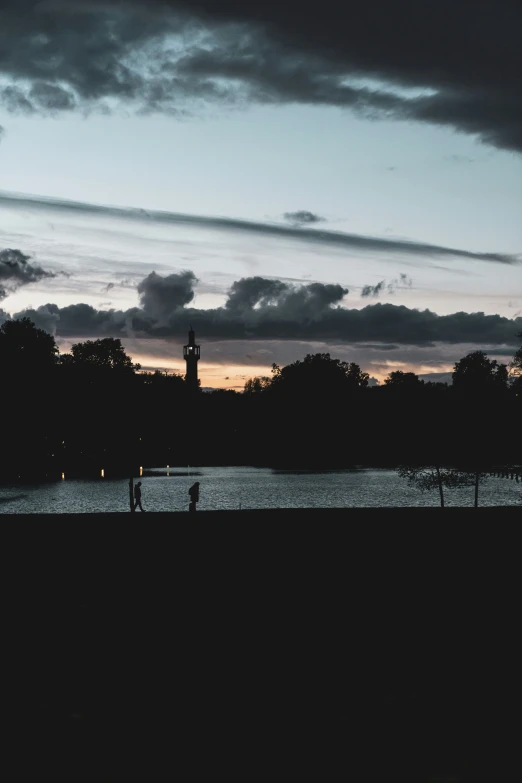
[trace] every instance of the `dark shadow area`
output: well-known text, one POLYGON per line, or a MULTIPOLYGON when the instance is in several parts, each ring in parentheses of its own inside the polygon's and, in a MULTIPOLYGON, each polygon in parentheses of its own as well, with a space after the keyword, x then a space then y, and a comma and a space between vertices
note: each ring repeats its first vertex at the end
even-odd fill
POLYGON ((417 783, 516 780, 520 779, 518 707, 521 695, 520 646, 518 627, 518 544, 520 509, 383 510, 216 512, 146 515, 146 528, 137 514, 3 518, 2 551, 10 553, 4 575, 9 588, 3 630, 9 661, 11 699, 2 702, 10 722, 24 732, 35 727, 43 740, 70 743, 76 754, 75 779, 97 779, 92 745, 103 737, 111 746, 137 736, 193 759, 193 775, 210 765, 233 779, 304 773, 319 779, 393 780, 417 783))

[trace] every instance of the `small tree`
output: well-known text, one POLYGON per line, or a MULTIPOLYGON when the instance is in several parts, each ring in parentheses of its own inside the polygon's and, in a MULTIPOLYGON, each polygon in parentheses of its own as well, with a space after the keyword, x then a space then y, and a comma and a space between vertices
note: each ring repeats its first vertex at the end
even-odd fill
POLYGON ((404 465, 397 468, 397 472, 400 477, 407 479, 409 485, 418 489, 423 493, 435 490, 439 491, 441 508, 445 507, 444 496, 444 488, 450 489, 471 486, 476 486, 475 499, 475 506, 478 506, 478 485, 481 478, 485 477, 485 473, 478 473, 452 468, 444 468, 437 465, 404 465))
POLYGON ((423 493, 432 491, 438 489, 440 496, 440 504, 443 509, 444 505, 444 489, 446 476, 446 472, 438 466, 430 465, 402 465, 397 468, 397 472, 400 477, 407 479, 408 485, 416 488, 423 493))
POLYGON ((481 482, 485 481, 488 474, 480 467, 471 465, 471 466, 453 471, 459 476, 457 483, 453 486, 462 487, 474 487, 474 507, 478 508, 479 493, 479 489, 481 482))

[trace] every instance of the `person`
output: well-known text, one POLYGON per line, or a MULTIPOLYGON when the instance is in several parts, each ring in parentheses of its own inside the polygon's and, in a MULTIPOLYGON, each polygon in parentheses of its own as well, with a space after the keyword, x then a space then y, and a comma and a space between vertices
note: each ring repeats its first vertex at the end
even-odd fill
POLYGON ((138 482, 135 486, 134 489, 134 500, 135 498, 134 511, 139 506, 140 510, 143 512, 144 510, 142 506, 141 499, 141 488, 142 482, 138 482))
POLYGON ((190 499, 189 510, 191 512, 196 512, 196 505, 199 500, 199 482, 196 482, 190 487, 189 492, 190 499))

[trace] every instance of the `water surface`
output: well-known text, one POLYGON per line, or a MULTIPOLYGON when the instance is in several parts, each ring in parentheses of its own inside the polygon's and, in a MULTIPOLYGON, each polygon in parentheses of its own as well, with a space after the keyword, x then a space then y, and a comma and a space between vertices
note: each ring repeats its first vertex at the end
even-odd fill
MULTIPOLYGON (((195 480, 200 481, 200 501, 198 508, 202 510, 250 508, 365 507, 438 506, 439 502, 438 492, 423 494, 412 488, 393 471, 377 469, 342 470, 325 472, 287 471, 248 467, 203 467, 192 470, 157 468, 145 471, 142 480, 142 499, 144 509, 150 511, 180 511, 188 509, 188 489, 195 480)), ((0 487, 0 513, 111 512, 128 510, 128 481, 124 479, 66 479, 58 482, 24 485, 4 485, 0 487)), ((479 505, 484 506, 522 505, 522 484, 506 479, 488 478, 480 489, 479 505)), ((470 488, 447 491, 445 495, 447 506, 473 506, 474 488, 470 488)))

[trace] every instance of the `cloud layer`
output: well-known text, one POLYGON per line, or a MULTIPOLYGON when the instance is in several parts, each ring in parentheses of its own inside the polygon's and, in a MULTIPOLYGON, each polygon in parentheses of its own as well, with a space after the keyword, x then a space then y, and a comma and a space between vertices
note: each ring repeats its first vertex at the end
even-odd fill
POLYGON ((209 103, 236 106, 252 104, 314 104, 348 108, 365 117, 408 120, 444 126, 478 136, 482 141, 504 149, 522 151, 522 116, 520 98, 522 5, 516 0, 440 0, 436 3, 384 0, 363 3, 346 0, 323 0, 321 5, 294 0, 279 3, 202 0, 135 0, 125 4, 112 0, 67 3, 62 0, 3 0, 0 30, 0 103, 12 112, 55 113, 77 109, 109 111, 117 105, 143 110, 185 114, 209 103))
POLYGON ((20 195, 0 191, 0 207, 58 213, 130 220, 135 220, 174 226, 180 225, 254 235, 260 235, 282 239, 299 240, 307 243, 334 247, 355 253, 372 253, 393 259, 395 264, 398 255, 420 259, 460 259, 514 265, 521 263, 522 258, 517 255, 493 252, 481 252, 401 239, 386 238, 296 226, 291 226, 221 217, 214 217, 132 208, 122 208, 34 196, 20 195))
POLYGON ((51 278, 57 276, 53 273, 45 270, 40 266, 29 261, 30 257, 19 251, 21 250, 8 248, 0 251, 0 301, 19 288, 30 283, 34 283, 46 278, 51 278))
POLYGON ((303 285, 259 277, 243 278, 232 284, 224 307, 205 309, 190 307, 197 281, 193 273, 187 271, 165 276, 152 272, 138 284, 139 307, 123 310, 99 310, 87 304, 75 304, 64 307, 50 304, 17 313, 16 317, 28 316, 39 326, 61 337, 80 337, 113 336, 143 338, 180 338, 186 334, 189 323, 193 324, 199 338, 210 340, 324 340, 341 343, 378 343, 383 346, 390 345, 431 346, 437 343, 517 346, 516 336, 522 329, 522 318, 509 319, 502 316, 460 312, 449 315, 439 315, 427 309, 422 311, 401 306, 377 303, 360 309, 349 309, 341 305, 349 290, 340 285, 315 283, 303 285))

